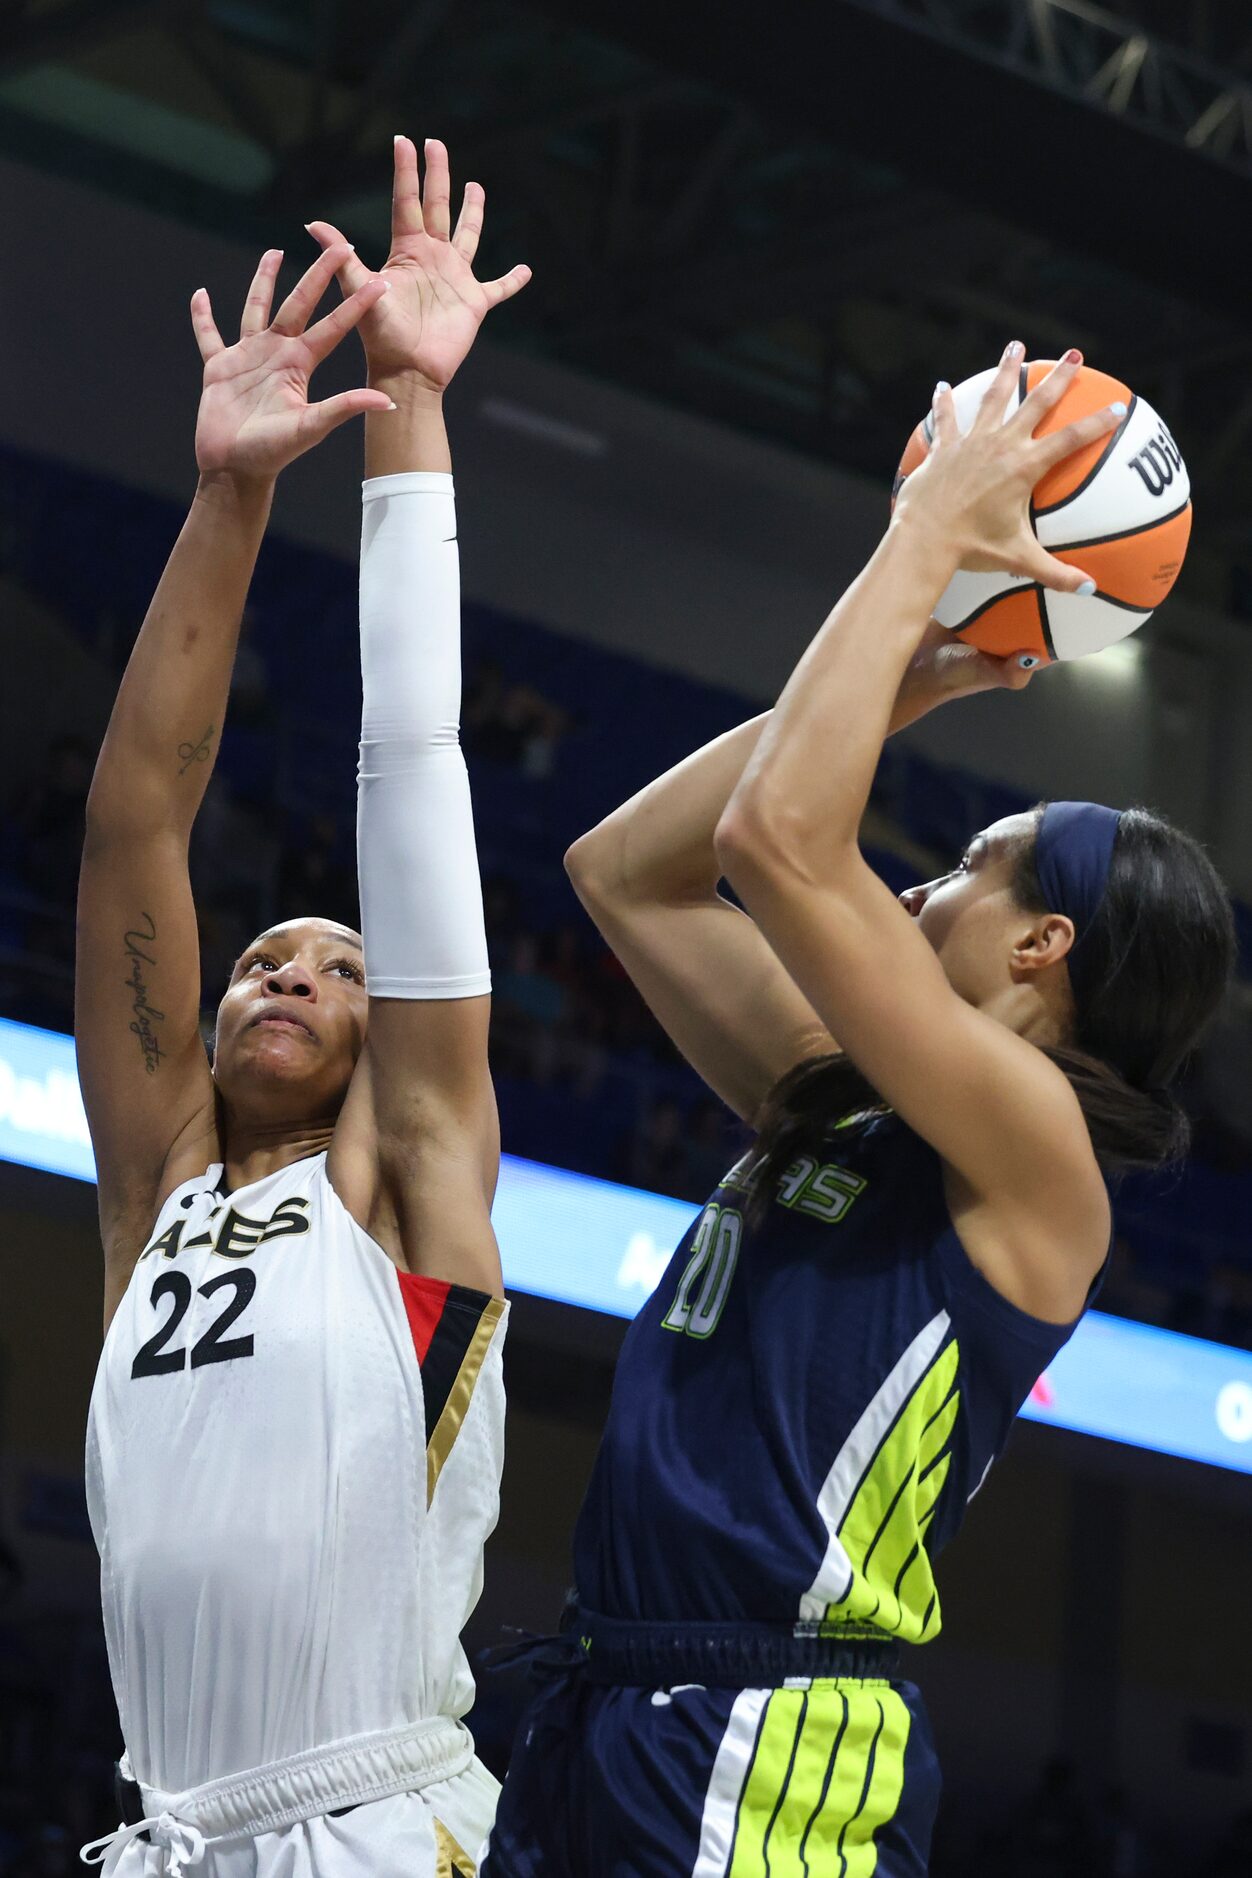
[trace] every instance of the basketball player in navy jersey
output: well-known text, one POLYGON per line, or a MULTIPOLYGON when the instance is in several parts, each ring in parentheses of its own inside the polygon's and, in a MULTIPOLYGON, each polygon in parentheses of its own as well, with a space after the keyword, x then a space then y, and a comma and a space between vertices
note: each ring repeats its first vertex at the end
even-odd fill
POLYGON ((758 1138, 713 1194, 625 1339, 602 1446, 575 1537, 576 1603, 521 1726, 482 1878, 922 1878, 940 1781, 920 1693, 898 1675, 897 1644, 933 1639, 941 1623, 934 1563, 1003 1446, 1017 1409, 1089 1304, 1110 1247, 1108 1170, 1176 1155, 1186 1131, 1167 1085, 1219 1002, 1233 959, 1231 911, 1221 883, 1197 843, 1145 812, 1065 802, 1005 819, 976 836, 952 874, 894 898, 861 857, 857 833, 884 737, 947 696, 1027 679, 1023 669, 945 640, 929 613, 958 565, 1005 568, 1051 587, 1081 591, 1084 575, 1049 558, 1029 528, 1029 492, 1051 464, 1115 428, 1111 411, 1034 438, 1080 361, 1072 353, 1001 427, 1022 349, 1010 346, 970 435, 960 437, 946 386, 935 391, 936 445, 905 485, 884 541, 809 648, 772 713, 720 739, 638 794, 570 852, 578 893, 677 1045, 758 1138), (724 873, 747 911, 718 896, 724 873))
MULTIPOLYGON (((235 345, 224 343, 203 290, 191 302, 205 374, 195 442, 201 483, 123 677, 90 792, 79 901, 76 1029, 83 1091, 96 1155, 105 1268, 105 1342, 92 1399, 86 1471, 111 1667, 127 1753, 120 1770, 123 1825, 89 1853, 120 1878, 423 1878, 469 1878, 498 1790, 461 1720, 474 1694, 458 1636, 481 1588, 482 1547, 497 1515, 503 1428, 503 1288, 490 1214, 500 1143, 486 1054, 490 986, 467 775, 459 747, 460 645, 457 529, 441 397, 490 309, 526 284, 526 268, 485 284, 473 276, 484 191, 470 183, 453 229, 446 149, 429 142, 423 193, 413 143, 396 139, 391 254, 377 277, 321 224, 324 252, 271 319, 279 252, 263 257, 235 345), (200 1042, 196 919, 187 869, 188 840, 219 745, 241 612, 279 470, 348 417, 367 414, 361 572, 362 727, 357 818, 363 936, 301 907, 246 948, 220 1001, 212 1066, 200 1042), (364 338, 371 386, 310 406, 309 372, 353 326, 364 338), (310 327, 320 295, 343 269, 353 273, 345 305, 310 327)), ((294 628, 284 658, 308 656, 294 628)))

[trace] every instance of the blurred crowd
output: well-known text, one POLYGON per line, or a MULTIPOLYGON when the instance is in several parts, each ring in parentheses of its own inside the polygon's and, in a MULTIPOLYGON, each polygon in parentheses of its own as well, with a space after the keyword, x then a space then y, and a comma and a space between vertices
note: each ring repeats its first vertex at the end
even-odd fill
POLYGON ((1071 1760, 1058 1756, 1046 1763, 1032 1789, 996 1805, 986 1793, 944 1795, 931 1863, 931 1878, 1098 1878, 1246 1878, 1252 1870, 1252 1809, 1241 1811, 1215 1836, 1211 1820, 1185 1843, 1133 1805, 1123 1785, 1087 1776, 1071 1760))

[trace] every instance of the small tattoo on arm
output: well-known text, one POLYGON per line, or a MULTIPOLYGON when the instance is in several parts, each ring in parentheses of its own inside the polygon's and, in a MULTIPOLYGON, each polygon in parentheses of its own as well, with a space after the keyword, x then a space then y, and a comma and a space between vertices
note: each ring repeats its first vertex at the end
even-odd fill
POLYGON ((125 982, 133 994, 132 1009, 135 1017, 129 1028, 139 1039, 146 1072, 150 1074, 155 1072, 163 1055, 154 1025, 164 1019, 163 1013, 150 1005, 143 967, 157 964, 154 955, 146 949, 155 942, 155 923, 150 914, 143 913, 140 927, 130 929, 124 934, 125 953, 130 962, 130 973, 125 982))
POLYGON ((180 776, 184 775, 193 762, 208 762, 210 755, 210 742, 215 728, 211 723, 203 733, 198 743, 184 742, 178 746, 177 755, 182 761, 182 766, 178 772, 180 776))

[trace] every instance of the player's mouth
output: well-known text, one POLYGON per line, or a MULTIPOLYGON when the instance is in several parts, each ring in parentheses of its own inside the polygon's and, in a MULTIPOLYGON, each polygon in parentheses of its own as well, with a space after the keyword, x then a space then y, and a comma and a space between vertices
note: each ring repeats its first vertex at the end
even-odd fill
POLYGON ((250 1027, 255 1027, 266 1024, 299 1030, 314 1038, 314 1034, 310 1026, 301 1019, 281 1011, 264 1011, 252 1020, 250 1027))

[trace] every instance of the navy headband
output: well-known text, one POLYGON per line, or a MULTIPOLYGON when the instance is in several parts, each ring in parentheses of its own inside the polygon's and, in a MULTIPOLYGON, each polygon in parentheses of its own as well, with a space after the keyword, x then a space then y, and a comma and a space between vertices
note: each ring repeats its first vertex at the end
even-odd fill
POLYGON ((1081 1004, 1090 988, 1086 981, 1087 962, 1082 944, 1103 900, 1120 820, 1120 812, 1089 802, 1057 801, 1047 805, 1040 820, 1034 857, 1036 870, 1049 909, 1066 915, 1075 927, 1075 940, 1067 959, 1076 1000, 1081 1004))

